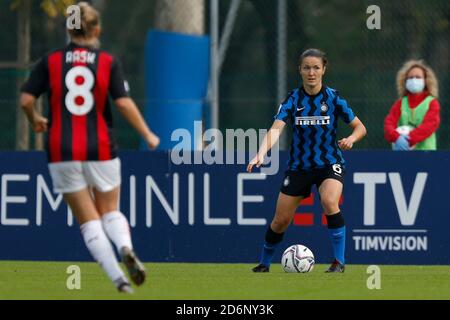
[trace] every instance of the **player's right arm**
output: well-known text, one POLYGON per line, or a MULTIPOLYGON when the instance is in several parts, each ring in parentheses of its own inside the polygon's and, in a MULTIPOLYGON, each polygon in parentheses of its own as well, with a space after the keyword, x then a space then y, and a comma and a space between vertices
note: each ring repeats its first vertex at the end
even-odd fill
POLYGON ((256 156, 252 159, 248 165, 247 169, 248 173, 252 171, 253 166, 259 167, 263 164, 265 156, 270 149, 277 143, 282 132, 286 124, 284 121, 276 119, 266 135, 265 136, 258 152, 256 156))
POLYGON ((288 95, 284 102, 280 105, 277 113, 274 118, 275 120, 272 126, 269 131, 264 138, 259 150, 256 156, 252 159, 248 165, 247 170, 250 173, 255 165, 258 168, 264 163, 264 158, 267 153, 277 142, 287 122, 288 123, 292 123, 294 102, 292 96, 293 98, 294 91, 291 91, 288 95))
POLYGON ((43 57, 36 65, 31 72, 30 76, 21 88, 20 105, 22 109, 25 113, 30 124, 35 132, 43 132, 47 131, 48 120, 36 111, 35 108, 36 100, 40 95, 48 90, 49 81, 48 79, 47 58, 43 57))

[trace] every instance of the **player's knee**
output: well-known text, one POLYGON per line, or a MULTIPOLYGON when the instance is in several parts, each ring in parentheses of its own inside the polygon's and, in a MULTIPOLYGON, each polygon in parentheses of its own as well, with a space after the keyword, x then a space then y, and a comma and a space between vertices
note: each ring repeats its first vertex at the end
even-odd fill
POLYGON ((322 206, 326 212, 327 213, 333 213, 337 210, 339 209, 338 201, 332 197, 326 196, 322 197, 321 198, 321 202, 322 206))
POLYGON ((100 215, 103 215, 107 213, 112 212, 117 210, 117 206, 115 204, 111 203, 96 203, 96 207, 100 215))
POLYGON ((287 217, 275 217, 272 223, 272 226, 275 232, 284 232, 289 225, 289 224, 291 220, 287 217))

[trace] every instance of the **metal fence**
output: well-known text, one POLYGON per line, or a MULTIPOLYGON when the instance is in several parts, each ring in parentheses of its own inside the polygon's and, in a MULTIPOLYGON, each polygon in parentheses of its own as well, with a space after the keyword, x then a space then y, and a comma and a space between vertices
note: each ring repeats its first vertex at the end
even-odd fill
MULTIPOLYGON (((330 62, 325 79, 326 84, 339 90, 368 128, 368 137, 355 147, 365 149, 389 149, 389 144, 384 140, 383 120, 396 98, 395 81, 396 73, 404 61, 412 57, 424 58, 435 71, 440 83, 441 125, 438 134, 438 149, 450 149, 450 125, 446 122, 449 116, 450 58, 450 1, 444 0, 376 1, 381 10, 381 30, 369 30, 365 24, 369 14, 365 11, 372 2, 367 0, 349 2, 344 0, 285 0, 286 9, 280 12, 279 1, 271 0, 220 0, 219 5, 219 34, 227 37, 228 46, 223 58, 219 81, 219 127, 223 130, 227 128, 266 128, 270 126, 280 100, 279 88, 285 86, 287 90, 298 86, 297 62, 299 54, 308 47, 318 47, 326 52, 330 62), (280 42, 285 44, 284 59, 280 65, 280 42), (283 85, 280 70, 286 75, 283 85)), ((169 2, 174 0, 147 1, 135 0, 127 4, 121 1, 105 0, 95 2, 101 5, 103 32, 102 41, 103 47, 117 55, 122 62, 132 89, 132 95, 140 106, 144 106, 145 99, 144 84, 144 46, 146 33, 157 24, 163 2, 169 2)), ((15 111, 17 107, 17 82, 24 74, 24 70, 2 67, 0 71, 0 122, 3 134, 0 138, 0 150, 15 149, 15 111)), ((34 0, 32 14, 32 44, 31 57, 33 62, 46 52, 65 43, 64 19, 50 19, 39 9, 39 1, 34 0)), ((0 31, 0 61, 15 61, 17 55, 16 24, 16 13, 9 10, 9 1, 0 1, 0 19, 3 25, 11 26, 0 31)), ((139 143, 138 135, 116 114, 115 125, 119 143, 122 148, 137 148, 139 143)), ((204 13, 204 33, 209 34, 211 30, 211 0, 199 1, 204 13)), ((192 17, 184 13, 172 20, 192 25, 192 17)), ((348 134, 348 130, 341 124, 340 135, 348 134)), ((172 7, 171 12, 178 12, 172 7)))

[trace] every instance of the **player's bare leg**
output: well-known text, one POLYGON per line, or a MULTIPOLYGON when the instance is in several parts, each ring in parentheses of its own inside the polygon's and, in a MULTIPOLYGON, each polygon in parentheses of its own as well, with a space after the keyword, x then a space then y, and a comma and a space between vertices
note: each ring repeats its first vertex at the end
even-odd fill
POLYGON ((278 198, 275 215, 266 233, 264 245, 261 258, 259 265, 252 269, 255 272, 268 272, 270 267, 270 263, 277 246, 282 240, 284 233, 289 226, 294 216, 296 210, 303 197, 295 196, 290 196, 280 192, 278 198))
POLYGON ((319 192, 322 206, 325 212, 327 220, 329 233, 333 248, 335 258, 332 264, 326 272, 344 272, 345 268, 345 233, 346 233, 344 220, 339 208, 339 200, 341 196, 343 188, 343 184, 339 181, 334 179, 325 179, 319 187, 319 192))
POLYGON ((144 266, 140 261, 133 250, 129 224, 126 218, 119 210, 118 203, 120 192, 120 187, 118 187, 108 192, 100 192, 94 188, 95 205, 101 217, 103 227, 107 235, 116 247, 128 271, 133 282, 137 285, 141 285, 144 283, 146 275, 144 266))
POLYGON ((336 214, 339 210, 339 201, 343 190, 343 186, 341 182, 337 180, 333 179, 327 179, 322 182, 319 188, 319 192, 322 206, 324 210, 326 215, 331 215, 336 214))
POLYGON ((63 195, 65 202, 69 205, 76 220, 80 226, 87 222, 100 219, 99 213, 97 211, 89 191, 87 188, 80 191, 72 193, 66 193, 63 195))
POLYGON ((275 215, 273 219, 271 224, 271 228, 274 232, 279 233, 284 233, 289 226, 294 216, 295 212, 299 205, 303 197, 297 196, 291 196, 280 192, 278 198, 277 202, 275 215))
POLYGON ((119 265, 110 242, 103 229, 99 214, 90 192, 87 188, 77 192, 64 194, 64 199, 70 207, 79 225, 86 245, 93 258, 96 260, 114 283, 120 292, 131 293, 132 289, 119 265))

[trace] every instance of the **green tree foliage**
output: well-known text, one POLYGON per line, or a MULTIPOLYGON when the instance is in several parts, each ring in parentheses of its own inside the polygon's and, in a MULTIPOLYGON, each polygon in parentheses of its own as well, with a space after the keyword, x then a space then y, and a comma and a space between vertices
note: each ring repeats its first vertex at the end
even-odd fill
MULTIPOLYGON (((287 0, 288 51, 287 56, 288 88, 292 89, 300 84, 296 68, 298 57, 301 51, 309 47, 321 48, 328 53, 329 63, 325 79, 326 84, 339 90, 368 128, 368 137, 355 147, 367 149, 387 149, 391 146, 383 138, 383 119, 396 99, 395 78, 397 71, 405 60, 414 57, 425 59, 436 72, 439 80, 442 124, 438 132, 439 149, 450 149, 450 125, 444 121, 450 117, 450 108, 446 108, 450 101, 450 60, 450 0, 424 0, 380 0, 375 3, 381 8, 381 30, 368 30, 366 26, 367 15, 366 8, 375 2, 368 0, 352 1, 342 0, 287 0)), ((276 0, 242 0, 220 79, 220 128, 268 128, 279 103, 276 99, 276 0)), ((102 48, 111 52, 121 61, 133 95, 141 107, 145 107, 145 42, 148 31, 153 28, 156 14, 155 0, 139 0, 125 1, 109 0, 102 10, 102 48)), ((62 14, 50 19, 48 11, 43 11, 42 3, 55 4, 59 1, 32 0, 31 37, 33 41, 31 48, 31 60, 35 61, 48 51, 64 45, 67 39, 62 14)), ((14 61, 17 54, 15 15, 10 13, 9 6, 25 0, 0 1, 0 20, 5 27, 0 32, 0 41, 3 45, 0 51, 0 61, 14 61)), ((119 142, 122 147, 135 147, 139 144, 136 136, 128 126, 120 123, 120 118, 116 117, 119 142)), ((11 70, 0 70, 0 99, 9 99, 11 76, 11 70)), ((230 1, 220 1, 220 26, 222 31, 230 1)), ((209 33, 209 1, 206 1, 206 33, 209 33)), ((8 116, 0 112, 0 123, 3 118, 7 127, 8 116)), ((10 147, 0 141, 0 148, 10 147)))
MULTIPOLYGON (((40 6, 42 9, 49 17, 54 18, 58 16, 59 15, 65 15, 66 13, 66 8, 71 5, 75 3, 75 1, 73 0, 41 0, 41 2, 40 6)), ((13 0, 10 7, 13 11, 19 8, 23 0, 13 0)))

